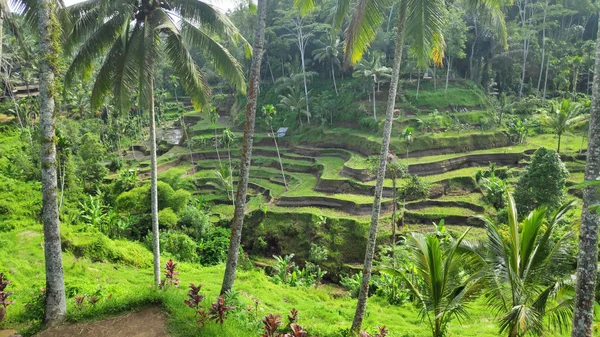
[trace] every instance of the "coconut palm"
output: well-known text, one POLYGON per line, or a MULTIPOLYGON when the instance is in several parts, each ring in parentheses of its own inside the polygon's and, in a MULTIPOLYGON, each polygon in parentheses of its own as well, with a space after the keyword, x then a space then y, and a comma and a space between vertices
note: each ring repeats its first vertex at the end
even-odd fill
POLYGON ((279 96, 280 100, 278 106, 284 110, 290 111, 298 116, 299 121, 302 126, 303 124, 302 119, 302 115, 305 115, 309 120, 310 114, 305 108, 305 102, 306 98, 299 87, 294 86, 289 88, 287 94, 279 96))
POLYGON ((459 248, 469 230, 468 228, 456 241, 446 248, 435 234, 429 234, 413 233, 409 238, 408 242, 412 255, 410 259, 413 263, 416 280, 408 276, 413 271, 383 269, 382 272, 403 278, 409 289, 413 294, 420 309, 422 318, 427 320, 430 326, 433 337, 446 337, 447 325, 453 318, 462 319, 469 317, 466 307, 469 301, 475 299, 479 289, 477 274, 465 279, 461 275, 466 261, 459 248))
MULTIPOLYGON (((572 337, 591 337, 594 320, 595 290, 597 274, 598 240, 598 223, 600 223, 600 213, 590 211, 592 206, 600 204, 600 194, 594 186, 587 186, 583 193, 583 209, 581 219, 579 242, 579 253, 577 266, 575 310, 572 322, 572 337)), ((590 122, 585 181, 596 181, 600 176, 600 58, 596 57, 594 71, 594 83, 592 91, 591 117, 590 122)), ((597 35, 596 55, 600 54, 600 34, 597 35)))
POLYGON ((573 102, 569 99, 564 99, 561 101, 551 101, 547 114, 546 123, 548 127, 552 128, 554 132, 558 137, 557 153, 560 153, 562 135, 572 130, 578 126, 583 122, 585 122, 585 116, 581 115, 582 107, 578 102, 573 102))
POLYGON ((55 77, 60 56, 58 48, 60 35, 56 23, 59 4, 51 0, 40 0, 37 6, 27 6, 23 8, 27 15, 35 16, 39 28, 40 46, 41 57, 39 82, 40 96, 40 119, 42 144, 41 149, 41 173, 43 206, 42 211, 42 216, 44 228, 44 251, 46 278, 45 323, 51 325, 66 319, 66 300, 62 260, 62 256, 59 213, 57 193, 57 184, 55 114, 55 93, 56 82, 55 77))
POLYGON ((211 107, 209 113, 210 120, 214 130, 214 144, 217 155, 218 161, 219 161, 219 165, 221 165, 221 161, 219 149, 219 144, 220 142, 217 133, 217 129, 218 123, 220 116, 216 109, 216 107, 211 107))
POLYGON ((487 228, 487 238, 484 249, 471 249, 478 255, 469 265, 482 268, 484 287, 487 293, 488 304, 500 315, 500 332, 512 337, 521 337, 527 334, 541 336, 546 334, 548 325, 554 328, 566 328, 573 311, 572 297, 567 293, 572 291, 571 275, 567 273, 562 276, 560 272, 569 254, 567 243, 574 233, 570 232, 554 237, 554 233, 567 214, 574 206, 573 202, 565 204, 552 214, 548 214, 546 207, 534 209, 520 224, 513 196, 507 193, 507 208, 508 212, 507 237, 497 224, 488 218, 483 218, 487 228))
POLYGON ((376 103, 376 92, 379 92, 380 84, 390 78, 391 69, 385 66, 381 65, 381 55, 374 54, 371 61, 367 61, 363 60, 353 68, 355 69, 353 76, 358 77, 362 77, 367 78, 372 80, 372 93, 373 113, 375 120, 377 120, 376 103))
POLYGON ((151 199, 154 265, 154 280, 157 286, 160 282, 160 254, 159 243, 155 120, 154 97, 154 72, 159 59, 163 57, 171 64, 174 74, 182 81, 182 85, 198 108, 207 106, 210 92, 199 66, 194 61, 189 50, 190 46, 198 47, 224 77, 228 78, 240 90, 245 90, 245 81, 240 64, 233 57, 214 37, 221 36, 235 43, 246 43, 228 18, 217 9, 203 1, 189 0, 170 0, 166 1, 150 0, 90 0, 68 7, 74 23, 64 50, 69 53, 77 49, 71 65, 65 76, 65 87, 72 86, 76 78, 88 79, 94 60, 104 56, 102 64, 97 73, 91 96, 91 106, 93 110, 99 109, 108 93, 112 93, 117 109, 122 113, 129 112, 132 94, 137 91, 140 109, 149 113, 150 122, 151 172, 151 199))
POLYGON ((315 60, 321 63, 329 62, 331 67, 331 74, 336 94, 339 96, 336 79, 335 68, 341 66, 340 56, 342 48, 342 43, 339 38, 330 36, 330 40, 327 44, 321 41, 318 41, 319 48, 315 49, 312 53, 315 60))
POLYGON ((269 104, 270 105, 264 105, 262 109, 264 117, 265 117, 265 121, 270 128, 272 137, 275 145, 281 170, 283 180, 286 190, 288 189, 287 183, 283 166, 279 149, 277 142, 277 136, 274 132, 272 123, 275 116, 277 112, 274 106, 269 104))
POLYGON ((258 95, 259 90, 261 67, 265 41, 266 13, 267 0, 258 0, 257 5, 257 21, 255 37, 253 49, 254 51, 251 67, 247 101, 245 113, 245 120, 240 163, 240 173, 235 203, 227 261, 220 293, 222 295, 233 289, 235 278, 240 248, 243 225, 245 214, 246 200, 252 153, 258 95))
MULTIPOLYGON (((406 37, 412 55, 416 58, 418 67, 422 70, 429 65, 431 58, 437 64, 441 64, 444 53, 443 31, 445 15, 445 2, 441 0, 419 0, 413 1, 399 0, 396 42, 390 88, 388 98, 375 190, 375 195, 363 270, 363 279, 361 284, 356 311, 351 330, 359 333, 365 312, 376 240, 381 201, 392 127, 400 69, 402 61, 406 37)), ((346 32, 345 47, 345 66, 351 66, 358 62, 376 36, 377 30, 384 21, 383 9, 385 4, 385 0, 358 0, 346 32)), ((504 27, 504 16, 501 10, 501 0, 471 0, 469 6, 484 8, 488 10, 490 20, 496 23, 498 27, 504 27)), ((335 20, 335 28, 341 27, 344 18, 350 7, 351 0, 338 0, 337 12, 335 20)), ((507 35, 503 34, 504 40, 507 35)))
POLYGON ((222 138, 222 142, 227 148, 228 152, 229 170, 230 174, 229 175, 231 190, 231 200, 234 200, 233 179, 233 168, 232 164, 230 147, 234 143, 236 138, 234 133, 228 128, 227 127, 224 131, 223 129, 222 138))

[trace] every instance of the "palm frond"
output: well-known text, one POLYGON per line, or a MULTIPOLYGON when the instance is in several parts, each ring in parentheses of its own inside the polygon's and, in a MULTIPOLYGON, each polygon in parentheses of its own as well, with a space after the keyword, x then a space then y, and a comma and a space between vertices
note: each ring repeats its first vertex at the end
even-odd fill
POLYGON ((345 58, 344 63, 346 67, 352 66, 358 62, 366 51, 375 37, 377 30, 384 21, 383 10, 387 4, 387 0, 359 0, 356 6, 350 23, 346 31, 345 52, 345 58))
POLYGON ((300 13, 303 16, 310 13, 311 12, 316 8, 316 1, 314 0, 294 0, 294 6, 300 13))
POLYGON ((184 19, 182 22, 181 34, 188 45, 192 45, 199 48, 202 52, 204 56, 208 58, 220 74, 230 81, 234 85, 240 93, 245 94, 246 88, 246 82, 243 69, 239 62, 231 54, 228 50, 210 36, 184 19))
POLYGON ((445 22, 445 16, 444 14, 445 4, 443 0, 407 0, 407 18, 405 32, 406 38, 409 45, 411 54, 416 58, 419 68, 424 69, 429 65, 429 62, 432 58, 434 50, 440 53, 443 42, 443 29, 445 22))

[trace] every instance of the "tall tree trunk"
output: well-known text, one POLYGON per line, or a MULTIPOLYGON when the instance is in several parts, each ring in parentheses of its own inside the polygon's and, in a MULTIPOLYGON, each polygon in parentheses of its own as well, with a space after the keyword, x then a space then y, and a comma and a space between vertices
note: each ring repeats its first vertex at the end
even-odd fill
POLYGON ((222 164, 218 147, 218 141, 217 128, 216 123, 215 121, 214 132, 214 142, 217 155, 220 167, 222 164))
POLYGON ((257 96, 259 88, 260 72, 264 48, 266 12, 267 0, 258 0, 258 21, 254 44, 253 48, 254 52, 252 62, 246 109, 246 118, 242 143, 242 148, 240 174, 234 211, 234 216, 232 225, 229 249, 221 292, 223 294, 233 288, 238 260, 244 218, 247 189, 252 153, 252 149, 254 133, 257 102, 257 96))
MULTIPOLYGON (((592 337, 593 316, 595 299, 595 287, 597 274, 598 252, 598 228, 600 221, 600 216, 590 210, 590 206, 600 204, 600 196, 596 187, 587 187, 582 194, 584 201, 579 239, 579 252, 577 268, 577 278, 574 316, 572 322, 572 337, 592 337)), ((585 177, 585 181, 592 181, 600 178, 600 34, 598 34, 596 46, 592 105, 585 177)))
POLYGON ((373 113, 375 121, 377 121, 376 101, 376 86, 374 81, 373 84, 373 90, 372 88, 373 96, 373 101, 372 99, 373 107, 373 113))
POLYGON ((447 61, 447 72, 446 77, 445 90, 445 94, 447 94, 449 81, 449 76, 451 65, 451 60, 448 56, 447 61))
POLYGON ((543 90, 542 101, 544 102, 546 98, 547 85, 548 79, 548 75, 550 63, 550 57, 548 57, 546 62, 546 66, 544 80, 544 86, 543 90))
MULTIPOLYGON (((305 50, 305 46, 304 42, 302 42, 302 46, 300 49, 301 57, 301 61, 303 76, 304 88, 305 98, 307 117, 307 124, 310 124, 310 116, 309 103, 309 99, 307 85, 307 80, 305 68, 305 61, 304 56, 305 50)), ((300 29, 300 34, 302 34, 302 32, 300 29)))
POLYGON ((393 118, 395 108, 396 96, 403 53, 404 39, 404 26, 406 19, 406 1, 403 0, 400 4, 394 61, 388 98, 381 150, 378 169, 370 227, 365 256, 363 271, 363 275, 359 292, 357 306, 351 329, 352 332, 357 333, 360 331, 366 310, 366 305, 370 280, 377 235, 382 193, 385 176, 393 118))
POLYGON ((277 153, 280 165, 283 181, 287 192, 288 188, 288 187, 287 183, 283 166, 276 138, 276 137, 271 124, 271 133, 273 138, 277 153))
POLYGON ((528 39, 525 39, 523 43, 523 57, 522 61, 521 80, 519 90, 519 96, 521 99, 523 92, 524 84, 526 72, 526 65, 528 52, 529 44, 528 39))
POLYGON ((228 147, 228 151, 229 171, 229 181, 231 188, 231 196, 233 205, 235 206, 234 186, 233 181, 233 169, 231 157, 230 145, 228 143, 227 149, 228 147))
POLYGON ((336 94, 336 96, 339 96, 339 94, 336 81, 334 66, 333 62, 332 61, 331 66, 332 76, 334 87, 336 94))
POLYGON ((153 268, 154 266, 154 282, 157 287, 160 283, 161 272, 160 255, 159 227, 158 216, 158 202, 157 179, 157 154, 156 131, 155 119, 154 96, 154 79, 152 75, 148 75, 150 79, 148 84, 149 88, 148 106, 150 122, 150 137, 151 173, 151 192, 152 236, 152 243, 154 259, 153 268))
MULTIPOLYGON (((392 246, 395 246, 396 242, 396 222, 397 200, 397 181, 396 177, 393 177, 392 184, 393 182, 393 187, 392 194, 393 194, 392 209, 391 226, 392 232, 392 246)), ((394 252, 394 250, 391 251, 394 252)))
POLYGON ((471 46, 471 53, 469 59, 469 67, 470 79, 475 82, 474 61, 474 57, 476 46, 478 40, 479 34, 477 26, 477 12, 475 12, 473 16, 474 38, 473 42, 471 46))
POLYGON ((542 56, 540 66, 540 71, 538 79, 537 90, 539 96, 540 91, 542 75, 543 75, 544 66, 545 58, 546 36, 546 26, 547 8, 548 2, 546 2, 546 7, 544 7, 543 25, 542 36, 542 56))
POLYGON ((557 153, 560 154, 561 144, 561 142, 562 134, 558 134, 558 138, 557 153))
POLYGON ((419 68, 417 75, 418 76, 417 81, 417 87, 416 96, 416 100, 418 100, 419 93, 420 89, 421 73, 421 71, 419 68))
POLYGON ((54 11, 54 3, 50 0, 41 0, 38 9, 38 25, 40 40, 40 52, 42 56, 40 63, 40 78, 39 82, 40 96, 41 151, 41 173, 43 205, 42 216, 44 231, 44 247, 46 282, 46 289, 45 324, 52 325, 64 320, 66 316, 66 301, 60 235, 60 227, 57 194, 56 144, 55 123, 55 101, 54 97, 56 90, 55 76, 59 61, 60 53, 57 49, 59 36, 59 27, 54 11))

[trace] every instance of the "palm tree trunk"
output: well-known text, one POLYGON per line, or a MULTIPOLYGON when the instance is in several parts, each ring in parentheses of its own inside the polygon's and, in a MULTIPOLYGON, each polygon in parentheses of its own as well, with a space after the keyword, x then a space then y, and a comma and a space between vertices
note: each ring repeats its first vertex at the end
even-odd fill
POLYGON ((218 142, 217 129, 216 124, 215 122, 214 131, 214 142, 217 155, 219 163, 219 166, 223 165, 222 164, 218 147, 218 142))
POLYGON ((155 118, 154 99, 154 80, 150 74, 148 106, 150 121, 150 135, 151 175, 151 198, 152 230, 152 243, 154 259, 153 265, 154 269, 154 282, 157 287, 160 283, 160 247, 159 234, 158 211, 157 170, 157 157, 156 134, 155 118))
POLYGON ((417 79, 417 87, 416 96, 416 100, 418 100, 419 92, 420 88, 421 74, 421 70, 419 69, 417 73, 418 78, 417 79))
MULTIPOLYGON (((582 194, 584 201, 579 239, 579 256, 578 256, 576 293, 574 315, 572 322, 572 337, 592 337, 593 315, 595 299, 595 288, 597 273, 598 251, 598 225, 600 221, 600 215, 591 211, 590 206, 600 204, 600 196, 595 187, 587 187, 582 194)), ((592 181, 600 177, 600 35, 598 35, 596 46, 592 104, 585 180, 592 181)))
POLYGON ((254 52, 252 62, 248 92, 246 110, 246 118, 242 143, 242 148, 240 174, 234 211, 228 255, 221 291, 221 295, 232 289, 234 284, 241 240, 245 209, 247 189, 252 153, 252 148, 254 135, 257 101, 257 95, 259 90, 260 72, 264 48, 265 34, 266 8, 267 0, 258 0, 258 22, 256 31, 255 42, 253 48, 254 52))
POLYGON ((396 96, 403 53, 404 39, 404 26, 406 19, 406 2, 403 0, 400 4, 400 8, 398 22, 394 61, 386 111, 386 117, 383 134, 381 150, 379 161, 371 221, 363 269, 363 275, 358 298, 357 307, 351 329, 352 332, 357 333, 360 331, 366 310, 366 304, 368 296, 369 285, 371 277, 371 272, 375 250, 378 227, 379 215, 381 207, 381 200, 386 169, 392 125, 393 116, 395 107, 396 96))
POLYGON ((558 134, 558 138, 557 153, 560 154, 561 144, 561 142, 562 134, 558 134))
POLYGON ((546 27, 547 7, 548 3, 547 0, 544 9, 543 23, 542 38, 542 55, 540 67, 540 71, 538 79, 537 90, 539 96, 540 91, 542 75, 543 75, 544 66, 545 58, 546 36, 546 27))
POLYGON ((336 81, 334 66, 333 62, 332 61, 331 66, 332 76, 334 87, 336 94, 336 96, 339 96, 339 94, 336 81))
POLYGON ((42 193, 43 201, 42 216, 44 231, 44 250, 46 279, 45 324, 52 325, 64 320, 66 316, 66 301, 60 235, 60 228, 57 192, 56 147, 55 120, 55 101, 54 96, 56 91, 55 74, 57 70, 59 59, 59 52, 56 48, 58 41, 56 41, 58 27, 54 12, 53 3, 49 0, 41 0, 39 5, 38 12, 39 19, 38 26, 40 38, 40 50, 41 54, 39 87, 40 91, 40 122, 42 136, 41 153, 42 164, 41 169, 42 193))
POLYGON ((232 200, 234 207, 235 205, 234 189, 233 178, 233 169, 232 164, 230 146, 228 142, 228 157, 229 165, 230 177, 231 195, 232 200))
POLYGON ((373 102, 372 100, 373 106, 373 112, 375 121, 377 121, 376 101, 376 90, 375 81, 373 84, 373 102))
POLYGON ((449 74, 451 66, 451 59, 449 58, 447 58, 447 72, 446 77, 445 90, 445 94, 447 94, 449 81, 449 74))
POLYGON ((548 57, 546 62, 546 66, 544 78, 544 85, 542 99, 543 103, 545 101, 547 88, 548 76, 549 69, 550 63, 550 57, 548 57))
POLYGON ((287 192, 288 188, 286 180, 283 165, 281 159, 280 153, 277 142, 276 137, 271 124, 271 132, 274 142, 278 156, 279 161, 282 175, 283 181, 287 192))
POLYGON ((393 177, 392 184, 393 182, 393 189, 392 194, 393 192, 392 211, 391 225, 392 229, 392 246, 395 246, 396 240, 396 220, 397 200, 396 196, 397 192, 397 188, 396 185, 397 181, 396 177, 393 177))

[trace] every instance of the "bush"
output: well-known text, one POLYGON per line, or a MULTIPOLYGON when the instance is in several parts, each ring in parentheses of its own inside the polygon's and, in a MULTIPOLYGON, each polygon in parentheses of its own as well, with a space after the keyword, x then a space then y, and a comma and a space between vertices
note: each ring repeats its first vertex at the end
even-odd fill
POLYGON ((220 227, 212 227, 206 235, 200 242, 198 249, 200 263, 204 265, 215 265, 225 261, 227 259, 227 255, 229 244, 230 230, 220 227))
POLYGON ((211 224, 209 216, 198 208, 192 206, 188 206, 182 213, 178 225, 183 232, 194 238, 198 240, 206 234, 210 228, 212 224, 211 224))
POLYGON ((161 210, 158 214, 158 220, 160 227, 173 228, 174 228, 179 221, 179 217, 175 213, 170 207, 161 210))
POLYGON ((563 201, 565 196, 565 186, 569 173, 556 151, 541 147, 533 155, 531 163, 520 178, 515 190, 514 197, 520 215, 526 215, 534 209, 543 206, 547 206, 550 212, 559 207, 563 201))
POLYGON ((177 260, 188 262, 194 262, 198 261, 198 255, 197 250, 198 246, 196 242, 188 236, 184 234, 175 232, 160 232, 160 243, 162 250, 171 254, 177 260))

